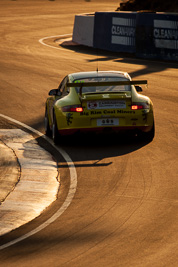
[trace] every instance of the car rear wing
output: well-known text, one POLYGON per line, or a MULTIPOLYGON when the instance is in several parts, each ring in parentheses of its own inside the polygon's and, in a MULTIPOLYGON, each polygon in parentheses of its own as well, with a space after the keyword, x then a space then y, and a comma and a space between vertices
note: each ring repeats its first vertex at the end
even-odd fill
MULTIPOLYGON (((80 96, 82 96, 82 88, 85 87, 89 87, 96 86, 94 87, 99 86, 97 87, 106 86, 110 86, 127 85, 135 85, 146 84, 147 86, 147 80, 137 80, 133 81, 117 81, 101 82, 84 82, 80 81, 82 82, 67 83, 67 87, 79 87, 80 89, 79 94, 80 92, 80 96)), ((104 93, 108 93, 107 91, 105 92, 101 92, 104 93)))

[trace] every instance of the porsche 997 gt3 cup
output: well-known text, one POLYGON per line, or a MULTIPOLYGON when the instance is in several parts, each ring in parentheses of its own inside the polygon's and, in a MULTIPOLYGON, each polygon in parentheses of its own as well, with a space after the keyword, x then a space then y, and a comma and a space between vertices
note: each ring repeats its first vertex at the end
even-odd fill
POLYGON ((143 84, 147 84, 147 81, 143 80, 132 81, 128 73, 113 71, 101 71, 97 72, 80 72, 67 75, 62 81, 57 89, 50 90, 46 103, 45 116, 45 129, 46 135, 52 135, 54 142, 58 143, 61 139, 63 135, 70 135, 79 132, 97 132, 101 133, 107 130, 112 132, 129 131, 133 131, 150 141, 154 138, 154 127, 153 104, 149 97, 140 94, 142 88, 138 85, 143 84))

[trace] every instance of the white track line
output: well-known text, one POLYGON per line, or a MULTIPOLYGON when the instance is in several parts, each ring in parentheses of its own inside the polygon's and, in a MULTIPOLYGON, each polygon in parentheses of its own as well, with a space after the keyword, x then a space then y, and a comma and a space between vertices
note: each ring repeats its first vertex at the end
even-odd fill
MULTIPOLYGON (((45 37, 40 39, 39 42, 43 45, 51 48, 65 51, 66 49, 60 47, 56 47, 51 45, 49 45, 45 43, 44 44, 44 40, 46 40, 52 38, 58 38, 56 37, 63 38, 68 36, 72 36, 72 34, 63 34, 65 35, 60 35, 45 37)), ((74 52, 72 53, 76 52, 71 50, 66 50, 69 52, 74 52)))
POLYGON ((18 121, 2 114, 0 114, 0 118, 1 117, 21 126, 38 135, 42 137, 50 143, 63 157, 67 163, 69 168, 70 174, 70 186, 68 194, 63 204, 57 212, 50 218, 45 222, 38 227, 26 234, 20 237, 5 244, 0 246, 0 250, 4 249, 13 245, 37 233, 45 228, 55 221, 55 220, 61 216, 71 203, 76 191, 77 185, 77 175, 76 171, 75 166, 69 155, 61 148, 56 147, 53 143, 51 139, 50 139, 42 133, 25 124, 18 121))

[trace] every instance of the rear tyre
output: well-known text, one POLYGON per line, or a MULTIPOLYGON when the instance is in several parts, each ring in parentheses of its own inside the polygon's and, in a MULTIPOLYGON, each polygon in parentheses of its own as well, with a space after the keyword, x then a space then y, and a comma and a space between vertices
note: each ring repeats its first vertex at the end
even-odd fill
POLYGON ((52 133, 52 137, 55 144, 59 144, 60 140, 60 134, 59 134, 57 125, 55 113, 53 117, 52 133))
POLYGON ((145 141, 150 141, 148 142, 152 141, 155 135, 155 125, 153 121, 153 126, 151 130, 149 132, 143 133, 143 137, 145 141))
POLYGON ((50 128, 48 115, 47 108, 46 106, 45 115, 45 133, 47 136, 51 136, 51 132, 52 133, 50 128))

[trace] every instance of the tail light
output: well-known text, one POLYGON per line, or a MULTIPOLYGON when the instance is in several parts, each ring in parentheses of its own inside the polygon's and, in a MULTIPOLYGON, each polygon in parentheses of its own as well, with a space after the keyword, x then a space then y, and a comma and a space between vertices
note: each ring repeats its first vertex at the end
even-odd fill
POLYGON ((149 109, 149 104, 147 103, 134 103, 131 105, 131 109, 134 110, 147 109, 149 109))
POLYGON ((68 105, 70 106, 65 106, 61 108, 62 112, 83 112, 83 108, 81 106, 77 105, 68 105))

